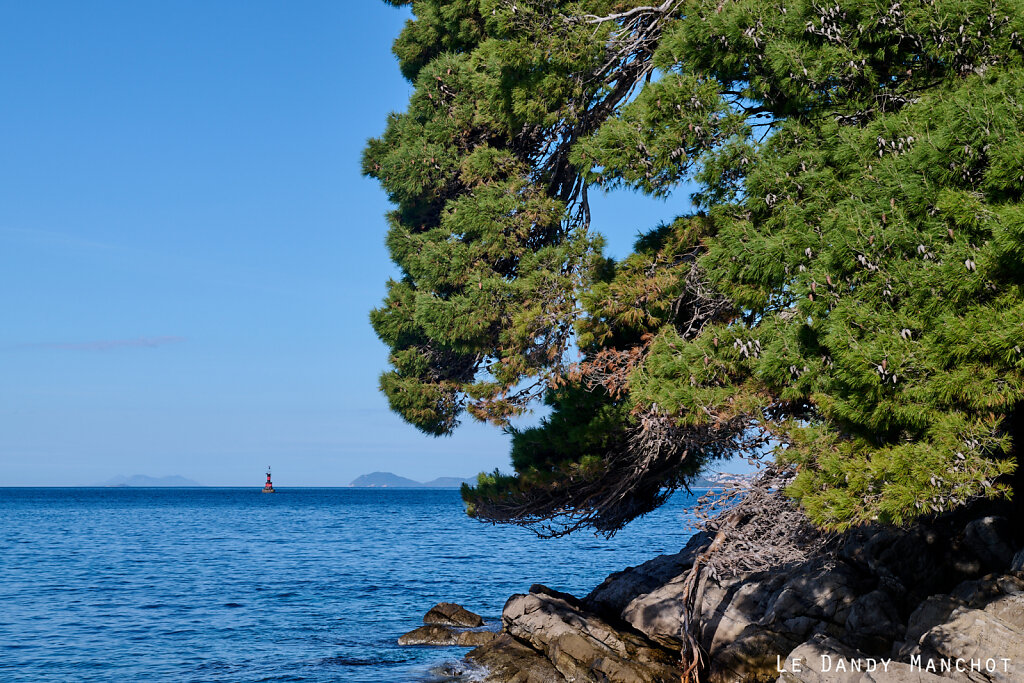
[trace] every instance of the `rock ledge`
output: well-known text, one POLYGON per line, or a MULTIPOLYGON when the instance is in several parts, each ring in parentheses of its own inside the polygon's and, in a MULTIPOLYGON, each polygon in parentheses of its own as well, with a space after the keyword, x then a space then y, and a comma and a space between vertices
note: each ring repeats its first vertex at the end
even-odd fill
MULTIPOLYGON (((945 662, 945 676, 981 682, 1024 681, 1024 540, 1016 533, 1008 506, 988 503, 905 529, 874 527, 852 531, 836 550, 776 569, 721 580, 702 574, 697 583, 695 623, 708 663, 703 679, 711 683, 755 682, 810 683, 841 681, 892 683, 936 681, 945 662), (956 663, 980 659, 997 665, 957 674, 956 663)), ((698 535, 681 551, 611 575, 583 600, 536 584, 525 594, 511 596, 503 609, 501 635, 467 654, 468 661, 486 668, 488 683, 678 683, 681 673, 683 589, 695 556, 709 543, 708 536, 698 535)))

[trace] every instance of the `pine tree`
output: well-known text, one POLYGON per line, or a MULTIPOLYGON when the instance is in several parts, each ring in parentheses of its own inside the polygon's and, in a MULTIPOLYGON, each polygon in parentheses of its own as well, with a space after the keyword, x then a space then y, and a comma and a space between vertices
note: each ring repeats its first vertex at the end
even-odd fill
POLYGON ((816 523, 835 530, 870 521, 901 523, 982 497, 1009 496, 1018 457, 1024 390, 1024 2, 967 0, 841 0, 824 4, 799 0, 669 0, 655 7, 636 1, 415 1, 415 15, 394 45, 402 71, 417 87, 409 105, 366 150, 364 166, 395 202, 387 245, 403 274, 371 321, 393 354, 381 384, 394 409, 429 434, 450 433, 462 412, 503 425, 545 393, 553 413, 536 428, 513 433, 513 475, 486 475, 464 493, 471 513, 485 519, 534 525, 551 534, 588 526, 610 533, 655 506, 712 460, 776 443, 776 457, 799 472, 789 491, 816 523), (588 190, 626 188, 676 201, 681 217, 640 237, 634 254, 617 264, 601 256, 602 240, 589 232, 588 190), (690 199, 678 196, 684 180, 699 187, 690 199))

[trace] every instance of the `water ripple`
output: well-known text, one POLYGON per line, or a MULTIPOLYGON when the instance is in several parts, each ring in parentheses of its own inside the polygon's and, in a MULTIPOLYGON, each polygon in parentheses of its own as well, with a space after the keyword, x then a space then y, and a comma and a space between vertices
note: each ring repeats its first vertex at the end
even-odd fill
POLYGON ((398 648, 396 638, 421 624, 422 614, 435 602, 450 599, 497 622, 506 598, 536 582, 583 595, 610 573, 660 553, 677 551, 689 537, 685 509, 688 499, 681 496, 608 541, 585 535, 544 541, 521 529, 482 525, 465 517, 457 490, 285 489, 270 497, 252 489, 56 489, 0 488, 0 512, 10 533, 0 540, 0 602, 5 608, 0 625, 0 681, 291 681, 373 683, 431 680, 430 669, 452 667, 464 651, 453 648, 398 648))

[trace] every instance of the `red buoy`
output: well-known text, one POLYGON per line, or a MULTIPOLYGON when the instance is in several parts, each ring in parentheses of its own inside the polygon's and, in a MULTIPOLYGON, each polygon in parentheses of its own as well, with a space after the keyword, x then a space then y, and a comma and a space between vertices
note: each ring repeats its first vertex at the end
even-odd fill
POLYGON ((266 483, 262 490, 263 493, 274 493, 275 491, 272 484, 270 467, 268 464, 268 470, 266 476, 266 483))

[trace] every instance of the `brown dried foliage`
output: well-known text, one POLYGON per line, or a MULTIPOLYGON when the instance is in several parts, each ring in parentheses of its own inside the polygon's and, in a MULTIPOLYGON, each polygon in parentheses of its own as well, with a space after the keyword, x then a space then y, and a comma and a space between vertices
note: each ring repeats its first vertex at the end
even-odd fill
POLYGON ((687 643, 682 652, 682 660, 686 666, 682 683, 697 683, 705 662, 697 637, 698 627, 694 620, 696 609, 697 588, 705 577, 719 580, 731 578, 744 573, 761 571, 795 565, 806 560, 812 554, 826 554, 835 546, 838 535, 824 532, 814 527, 803 513, 784 493, 786 487, 795 475, 794 469, 772 464, 763 467, 754 479, 729 486, 723 491, 713 491, 700 498, 695 509, 698 528, 714 535, 711 544, 697 556, 684 584, 683 601, 685 606, 683 630, 687 643))
POLYGON ((568 472, 556 481, 537 483, 521 480, 517 489, 498 496, 477 499, 474 504, 474 516, 481 520, 529 527, 541 537, 558 537, 589 526, 610 537, 632 520, 657 508, 677 489, 686 487, 686 481, 696 469, 696 463, 724 457, 740 452, 755 452, 764 442, 762 435, 752 433, 745 418, 724 419, 702 426, 681 427, 669 417, 652 410, 638 416, 638 422, 605 454, 599 467, 568 472))

